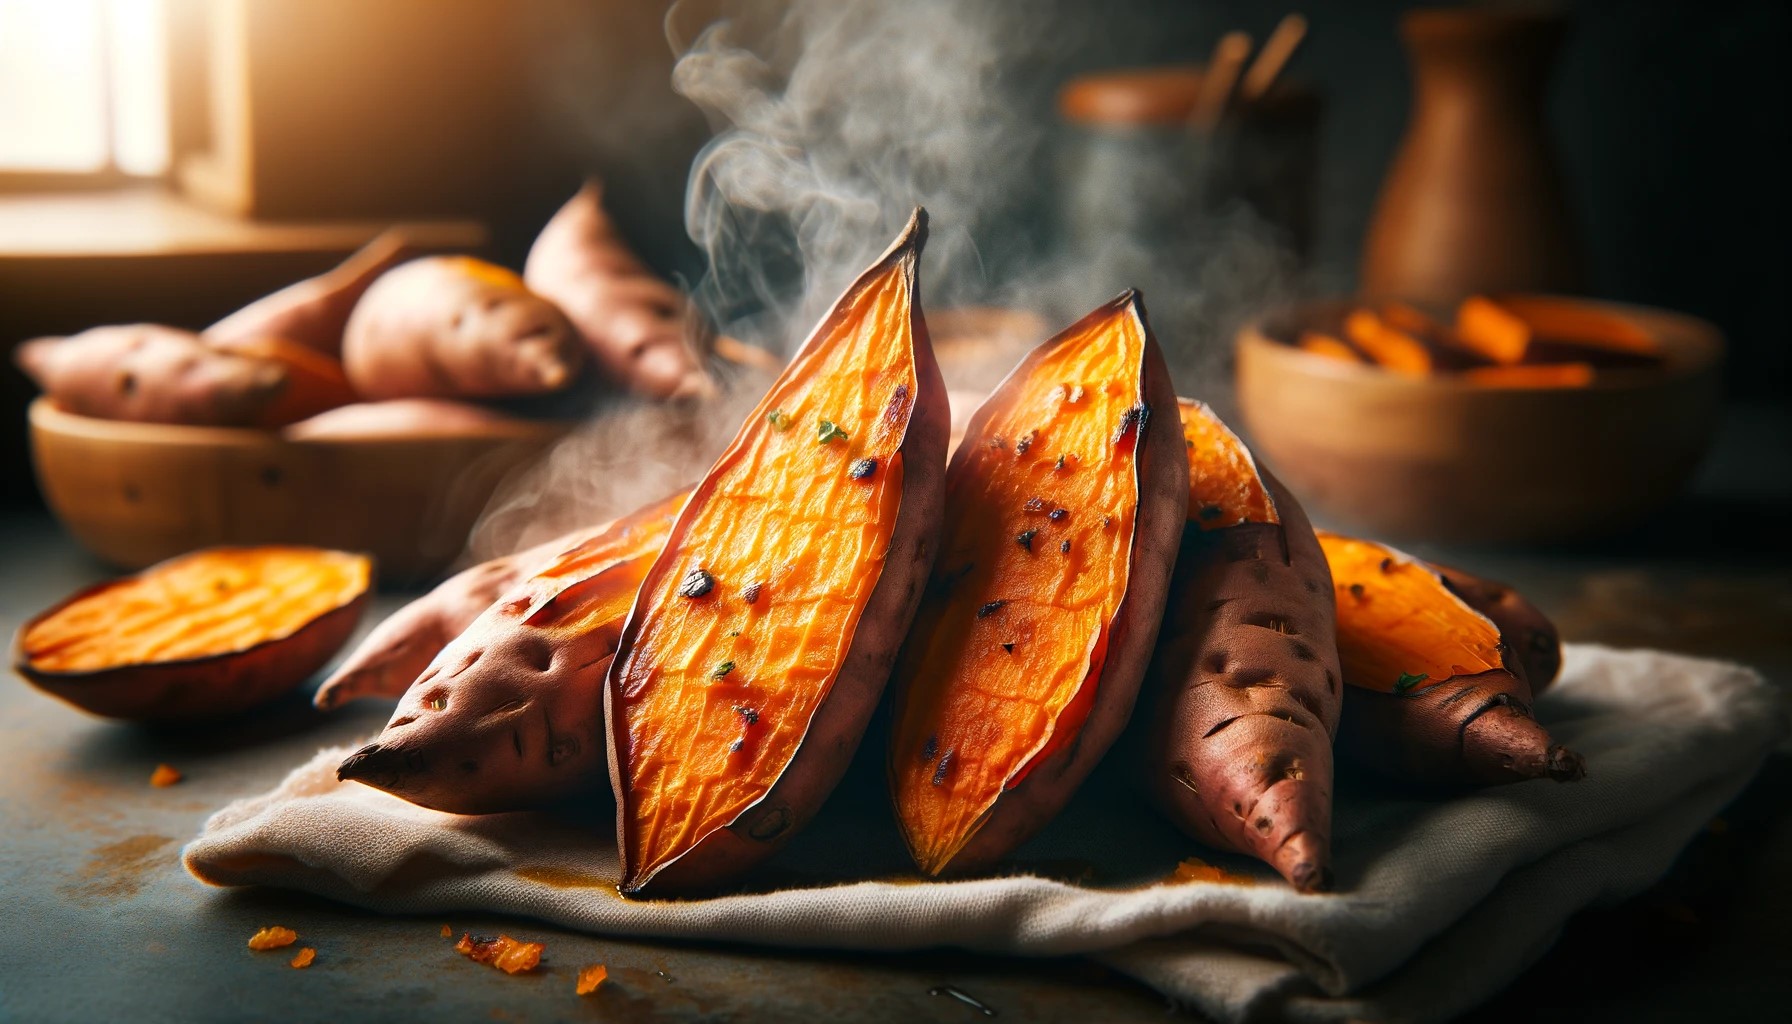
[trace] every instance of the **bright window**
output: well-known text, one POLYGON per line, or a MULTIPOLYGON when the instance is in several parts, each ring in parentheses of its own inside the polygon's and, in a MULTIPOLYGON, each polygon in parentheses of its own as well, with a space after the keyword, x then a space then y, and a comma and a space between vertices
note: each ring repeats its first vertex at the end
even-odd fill
POLYGON ((0 172, 96 173, 109 171, 151 177, 166 172, 169 160, 167 45, 163 0, 0 0, 0 172))

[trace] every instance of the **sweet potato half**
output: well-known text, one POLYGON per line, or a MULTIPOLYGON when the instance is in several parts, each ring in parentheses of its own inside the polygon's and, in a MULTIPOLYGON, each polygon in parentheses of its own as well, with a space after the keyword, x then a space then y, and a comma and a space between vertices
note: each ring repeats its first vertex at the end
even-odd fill
MULTIPOLYGON (((376 740, 342 761, 339 779, 360 781, 426 807, 467 815, 511 811, 561 798, 600 783, 605 769, 601 687, 630 605, 686 497, 681 493, 645 508, 566 548, 522 583, 509 588, 438 652, 405 692, 390 722, 376 740)), ((396 654, 383 668, 406 659, 396 654)))
POLYGON ((372 583, 372 562, 364 556, 321 549, 273 546, 207 549, 158 564, 138 574, 83 590, 23 625, 14 643, 15 670, 40 688, 94 714, 143 721, 164 721, 226 715, 263 703, 296 686, 323 665, 350 636, 366 604, 372 583))
POLYGON ((1123 728, 1134 703, 1158 629, 1188 498, 1187 472, 1168 372, 1136 293, 1129 291, 1085 317, 1029 354, 973 416, 946 475, 947 526, 922 607, 897 672, 895 715, 887 771, 901 830, 915 862, 928 874, 976 870, 1001 858, 1042 827, 1062 808, 1123 728))
POLYGON ((584 366, 584 352, 563 312, 528 289, 520 277, 506 268, 468 257, 429 257, 408 262, 382 275, 361 298, 345 327, 342 361, 355 392, 368 399, 420 397, 472 398, 533 395, 555 391, 569 384, 584 366))
POLYGON ((916 269, 925 235, 925 214, 919 211, 892 248, 845 290, 693 493, 640 589, 604 689, 624 895, 647 895, 712 887, 768 856, 808 821, 842 775, 879 700, 937 546, 948 417, 943 384, 922 319, 916 269))
POLYGON ((1155 714, 1151 722, 1148 760, 1152 793, 1177 825, 1204 844, 1255 856, 1275 867, 1296 889, 1313 890, 1329 886, 1333 762, 1331 749, 1343 701, 1330 573, 1313 531, 1298 503, 1205 404, 1185 400, 1179 403, 1190 474, 1189 512, 1162 635, 1149 677, 1155 714))
POLYGON ((1319 540, 1332 570, 1336 592, 1339 650, 1346 683, 1348 708, 1339 738, 1340 753, 1391 779, 1420 787, 1499 784, 1540 777, 1572 782, 1585 774, 1581 757, 1557 744, 1531 714, 1528 669, 1552 675, 1560 660, 1554 631, 1538 612, 1503 588, 1475 581, 1467 590, 1513 624, 1513 636, 1506 636, 1494 619, 1476 608, 1433 567, 1386 545, 1320 531, 1319 540))

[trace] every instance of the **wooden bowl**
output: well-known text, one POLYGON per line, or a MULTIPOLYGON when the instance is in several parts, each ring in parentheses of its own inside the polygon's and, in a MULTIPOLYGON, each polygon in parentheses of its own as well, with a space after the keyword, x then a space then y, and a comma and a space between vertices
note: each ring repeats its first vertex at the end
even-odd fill
POLYGON ((1694 318, 1653 309, 1587 302, 1606 313, 1619 315, 1659 338, 1665 360, 1659 368, 1600 371, 1593 384, 1580 388, 1488 388, 1450 377, 1410 378, 1310 354, 1280 341, 1336 319, 1350 304, 1334 302, 1308 305, 1245 327, 1237 341, 1237 402, 1256 451, 1309 509, 1336 527, 1385 539, 1504 543, 1555 541, 1586 536, 1632 524, 1676 495, 1693 471, 1711 438, 1719 410, 1723 338, 1713 326, 1694 318))
POLYGON ((292 440, 261 430, 126 423, 77 416, 40 397, 29 408, 34 469, 50 508, 81 544, 104 561, 133 571, 187 551, 216 544, 299 544, 373 554, 382 580, 421 580, 441 572, 461 553, 472 525, 505 475, 540 453, 566 429, 564 424, 513 420, 443 436, 292 440))

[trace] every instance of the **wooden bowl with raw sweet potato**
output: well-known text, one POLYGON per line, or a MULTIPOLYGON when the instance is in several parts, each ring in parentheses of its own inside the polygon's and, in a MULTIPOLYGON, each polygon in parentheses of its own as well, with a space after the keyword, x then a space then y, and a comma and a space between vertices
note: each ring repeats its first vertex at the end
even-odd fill
POLYGON ((444 569, 463 549, 468 532, 498 484, 512 471, 539 454, 567 428, 563 423, 524 420, 472 406, 435 407, 425 400, 345 406, 283 431, 120 422, 72 414, 41 397, 30 408, 31 444, 36 475, 50 508, 81 544, 107 563, 134 570, 196 548, 219 544, 299 544, 366 552, 378 559, 383 577, 398 580, 424 578, 444 569))
POLYGON ((1328 524, 1390 539, 1494 543, 1546 542, 1586 537, 1635 523, 1678 493, 1699 463, 1718 418, 1723 341, 1717 329, 1701 320, 1660 310, 1551 296, 1495 296, 1472 299, 1456 311, 1421 311, 1399 303, 1323 302, 1297 307, 1245 327, 1237 339, 1237 402, 1255 449, 1302 501, 1328 524))

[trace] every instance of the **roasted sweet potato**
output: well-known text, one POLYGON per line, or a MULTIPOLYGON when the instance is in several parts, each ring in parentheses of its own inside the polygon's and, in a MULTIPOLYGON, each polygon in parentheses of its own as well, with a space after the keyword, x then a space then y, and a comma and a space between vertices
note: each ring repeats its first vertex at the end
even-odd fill
POLYGON ((492 397, 540 394, 563 388, 578 375, 585 355, 565 315, 550 302, 530 291, 519 276, 504 268, 469 257, 430 257, 411 261, 385 273, 362 295, 345 328, 342 363, 356 392, 369 399, 417 397, 492 397))
POLYGON ((114 420, 211 426, 247 426, 267 414, 289 382, 287 372, 280 364, 263 359, 215 351, 190 332, 149 324, 97 327, 68 338, 41 338, 26 342, 15 352, 18 365, 61 407, 76 414, 114 420))
POLYGON ((273 546, 207 549, 164 562, 133 576, 85 589, 23 625, 14 643, 15 669, 40 688, 95 714, 136 720, 161 721, 224 715, 247 709, 290 690, 322 666, 351 635, 371 591, 372 563, 363 556, 321 549, 273 546))
MULTIPOLYGON (((1584 366, 1574 372, 1590 377, 1592 368, 1616 369, 1650 367, 1660 362, 1660 343, 1646 331, 1622 317, 1577 300, 1539 296, 1471 297, 1463 301, 1456 312, 1456 333, 1462 345, 1500 365, 1516 367, 1519 363, 1541 366, 1556 364, 1584 366)), ((1526 375, 1516 370, 1482 374, 1494 381, 1522 381, 1526 375)))
POLYGON ((1345 332, 1351 342, 1381 368, 1401 375, 1422 377, 1434 372, 1433 354, 1421 338, 1388 323, 1373 310, 1357 308, 1347 315, 1344 322, 1345 332))
POLYGON ((975 870, 999 860, 1045 824, 1062 808, 1127 723, 1157 633, 1188 500, 1187 471, 1168 372, 1136 292, 1126 292, 1034 349, 976 412, 946 474, 947 527, 920 612, 898 668, 888 775, 901 830, 915 862, 929 874, 975 870))
POLYGON ((937 546, 948 419, 944 387, 921 314, 916 268, 925 236, 925 215, 919 209, 902 236, 836 302, 696 489, 681 514, 630 615, 605 687, 624 894, 639 895, 712 887, 771 854, 811 818, 843 773, 879 700, 937 546))
POLYGON ((648 270, 628 247, 603 209, 601 186, 595 180, 587 182, 549 221, 530 249, 523 274, 529 287, 564 310, 602 372, 634 392, 654 399, 706 394, 713 386, 686 334, 690 315, 683 294, 648 270))
POLYGON ((1543 777, 1570 782, 1585 774, 1582 758, 1552 741, 1545 729, 1532 718, 1525 651, 1540 674, 1560 663, 1543 650, 1555 634, 1544 621, 1541 634, 1527 612, 1503 611, 1508 620, 1532 630, 1516 643, 1491 619, 1462 598, 1434 568, 1383 544, 1322 532, 1318 536, 1332 570, 1337 597, 1338 643, 1347 688, 1347 708, 1339 738, 1339 753, 1397 782, 1427 788, 1505 783, 1543 777))
POLYGON ((660 552, 684 493, 647 507, 566 549, 519 585, 509 588, 438 654, 408 688, 383 733, 340 765, 338 778, 363 782, 426 807, 467 815, 511 811, 555 800, 601 783, 605 769, 601 687, 625 617, 646 571, 660 552))
POLYGON ((1190 474, 1189 511, 1162 636, 1148 677, 1153 708, 1147 761, 1154 795, 1176 825, 1209 846, 1251 854, 1270 864, 1300 890, 1329 886, 1333 741, 1343 700, 1330 573, 1311 527, 1297 502, 1204 404, 1184 400, 1180 406, 1190 474))
POLYGON ((1362 363, 1363 359, 1350 345, 1334 336, 1322 332, 1312 331, 1303 331, 1297 342, 1297 346, 1306 352, 1343 362, 1362 363))
POLYGON ((354 306, 379 276, 417 253, 400 231, 388 229, 330 271, 296 283, 256 301, 207 328, 202 335, 208 344, 228 351, 267 338, 282 338, 336 359, 340 355, 344 332, 354 306))
POLYGON ((412 398, 347 404, 315 415, 284 427, 281 434, 289 440, 318 441, 387 438, 444 437, 471 435, 485 436, 514 427, 525 427, 526 422, 501 411, 481 405, 445 399, 412 398))

